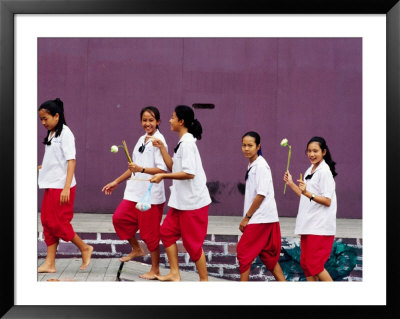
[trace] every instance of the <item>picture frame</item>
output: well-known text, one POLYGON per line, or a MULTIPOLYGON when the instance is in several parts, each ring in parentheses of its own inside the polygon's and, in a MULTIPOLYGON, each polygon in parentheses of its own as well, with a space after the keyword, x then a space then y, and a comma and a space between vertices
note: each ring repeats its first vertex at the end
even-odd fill
MULTIPOLYGON (((396 313, 394 294, 398 280, 394 272, 395 260, 392 252, 395 251, 398 240, 395 235, 394 228, 398 220, 395 215, 395 181, 398 176, 399 151, 393 146, 398 144, 396 138, 399 134, 399 80, 400 6, 397 0, 357 1, 353 0, 342 3, 335 1, 322 1, 318 4, 312 1, 291 1, 268 3, 257 1, 248 1, 242 4, 232 4, 208 2, 160 1, 129 1, 117 0, 91 1, 87 0, 73 1, 60 0, 46 1, 0 1, 1 60, 0 89, 0 129, 4 137, 1 141, 1 149, 7 151, 7 156, 1 156, 1 175, 2 179, 1 192, 3 200, 3 224, 8 226, 0 233, 3 245, 3 260, 1 267, 3 278, 1 287, 2 295, 0 314, 10 318, 28 316, 32 318, 49 316, 53 318, 92 316, 100 318, 132 316, 150 318, 158 315, 179 317, 193 312, 203 316, 221 316, 227 312, 245 316, 248 310, 244 307, 188 306, 179 307, 161 306, 33 306, 15 305, 14 270, 14 196, 14 150, 14 143, 10 133, 14 131, 14 27, 14 15, 35 13, 58 14, 143 14, 147 13, 162 14, 227 14, 231 13, 264 14, 386 14, 387 24, 387 152, 387 175, 391 177, 387 182, 387 278, 387 287, 388 295, 386 307, 368 308, 368 312, 381 312, 385 315, 396 313)), ((280 307, 271 307, 267 310, 276 314, 300 315, 309 312, 308 307, 291 306, 284 309, 280 307)), ((360 307, 353 309, 335 306, 328 310, 334 315, 360 314, 360 307)), ((365 307, 361 307, 365 311, 365 307)))

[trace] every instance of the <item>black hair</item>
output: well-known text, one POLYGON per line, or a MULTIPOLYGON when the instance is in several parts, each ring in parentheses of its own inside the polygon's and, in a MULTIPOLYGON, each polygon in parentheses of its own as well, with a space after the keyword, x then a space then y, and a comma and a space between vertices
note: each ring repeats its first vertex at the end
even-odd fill
MULTIPOLYGON (((151 113, 155 118, 157 122, 158 121, 160 120, 160 113, 157 107, 151 106, 147 106, 143 108, 140 113, 140 120, 142 120, 143 113, 147 111, 147 112, 151 113)), ((157 125, 156 128, 159 129, 159 125, 157 125)))
POLYGON ((197 119, 194 118, 194 112, 192 108, 186 105, 179 105, 175 107, 175 111, 176 115, 179 120, 184 120, 184 125, 188 130, 188 132, 192 134, 195 138, 199 140, 201 139, 202 131, 202 127, 200 123, 197 119))
MULTIPOLYGON (((64 123, 66 126, 66 122, 64 114, 63 102, 59 99, 61 98, 57 98, 54 100, 48 100, 42 103, 39 108, 39 111, 43 109, 47 111, 51 116, 55 116, 58 112, 59 116, 59 120, 55 128, 55 137, 57 137, 61 134, 63 127, 64 123)), ((48 139, 51 131, 49 130, 46 136, 43 141, 43 144, 48 145, 52 144, 51 143, 48 139)))
MULTIPOLYGON (((324 138, 316 136, 312 138, 311 138, 309 142, 307 143, 307 147, 308 149, 309 144, 313 142, 315 142, 319 143, 320 147, 321 147, 322 151, 326 150, 326 153, 324 157, 323 158, 330 168, 331 172, 334 178, 337 174, 337 173, 335 170, 335 168, 336 162, 333 161, 328 147, 324 138)), ((307 154, 307 149, 306 151, 307 154)))
MULTIPOLYGON (((250 131, 246 133, 242 136, 242 141, 244 137, 249 136, 254 138, 255 140, 255 142, 257 146, 260 145, 260 140, 261 140, 260 136, 257 132, 251 131, 250 131)), ((257 153, 258 155, 262 155, 261 146, 260 147, 260 148, 257 153)))

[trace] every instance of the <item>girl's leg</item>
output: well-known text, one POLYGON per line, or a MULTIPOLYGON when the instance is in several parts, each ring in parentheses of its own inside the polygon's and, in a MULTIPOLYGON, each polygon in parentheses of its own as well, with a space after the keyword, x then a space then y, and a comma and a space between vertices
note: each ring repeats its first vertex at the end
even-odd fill
POLYGON ((58 245, 58 242, 55 243, 49 246, 47 246, 47 253, 45 262, 38 268, 38 273, 55 273, 56 271, 55 263, 56 253, 58 245))
POLYGON ((205 255, 203 250, 202 249, 202 254, 200 258, 200 259, 195 262, 197 270, 198 270, 199 276, 200 281, 208 281, 208 276, 206 264, 206 260, 205 255))
POLYGON ((135 235, 139 228, 138 225, 138 215, 139 211, 135 208, 136 202, 131 201, 123 199, 118 206, 115 211, 112 217, 113 226, 118 236, 121 240, 127 240, 132 248, 132 251, 128 255, 121 258, 120 259, 121 262, 126 262, 136 257, 144 255, 144 253, 136 239, 135 235))
POLYGON ((316 276, 320 281, 333 281, 333 280, 330 275, 328 271, 324 268, 324 270, 316 276))
POLYGON ((159 245, 160 241, 160 225, 162 218, 164 203, 163 204, 151 205, 151 207, 148 211, 144 212, 139 212, 138 217, 138 221, 140 232, 141 239, 144 241, 151 255, 151 259, 152 265, 150 271, 146 273, 139 276, 141 278, 151 280, 156 279, 155 275, 160 275, 159 269, 160 251, 159 245))
POLYGON ((132 249, 131 253, 130 253, 126 256, 120 258, 121 263, 122 262, 126 262, 136 257, 139 257, 144 255, 144 252, 137 240, 135 236, 135 235, 128 239, 129 244, 131 245, 132 249))
POLYGON ((152 266, 149 272, 139 276, 141 278, 150 280, 155 279, 156 279, 156 275, 160 275, 159 268, 160 250, 158 247, 155 251, 151 252, 151 256, 152 266))
POLYGON ((279 263, 276 263, 276 264, 273 270, 271 271, 273 275, 274 276, 276 281, 286 281, 285 277, 279 263))
POLYGON ((77 235, 75 235, 71 241, 73 243, 78 247, 81 252, 82 256, 82 263, 80 269, 81 270, 83 270, 87 268, 87 267, 90 263, 91 256, 93 251, 93 246, 89 245, 82 241, 82 239, 77 235))
POLYGON ((249 279, 249 275, 251 268, 247 268, 249 269, 247 270, 242 273, 240 273, 240 281, 248 281, 249 279))
POLYGON ((166 251, 170 265, 170 270, 169 274, 165 275, 166 276, 155 275, 156 278, 161 281, 181 281, 180 272, 179 274, 178 255, 178 251, 176 243, 166 248, 166 251))
POLYGON ((305 278, 307 279, 305 280, 310 281, 318 281, 318 278, 315 276, 309 276, 305 278))

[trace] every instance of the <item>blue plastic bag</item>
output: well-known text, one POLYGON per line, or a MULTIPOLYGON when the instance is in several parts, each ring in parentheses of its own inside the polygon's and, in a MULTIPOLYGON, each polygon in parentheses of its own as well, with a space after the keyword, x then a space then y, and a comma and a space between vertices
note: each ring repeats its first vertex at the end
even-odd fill
POLYGON ((141 211, 146 211, 150 209, 151 207, 151 189, 153 185, 153 183, 150 183, 150 184, 147 191, 141 199, 136 205, 136 208, 141 211))

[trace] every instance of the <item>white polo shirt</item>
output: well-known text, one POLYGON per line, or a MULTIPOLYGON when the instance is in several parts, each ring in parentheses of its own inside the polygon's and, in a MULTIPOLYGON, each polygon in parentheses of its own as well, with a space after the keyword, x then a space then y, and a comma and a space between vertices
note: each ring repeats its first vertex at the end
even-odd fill
POLYGON ((261 156, 259 156, 252 163, 248 165, 249 172, 245 187, 245 195, 243 217, 247 213, 257 194, 264 196, 264 198, 259 207, 253 214, 248 223, 249 224, 270 223, 279 221, 276 203, 275 201, 273 184, 271 171, 269 166, 265 159, 261 156))
MULTIPOLYGON (((331 199, 331 205, 328 207, 315 202, 301 194, 298 213, 296 220, 295 234, 333 235, 336 233, 336 219, 337 203, 335 189, 335 182, 328 164, 323 160, 316 169, 311 179, 305 181, 307 185, 306 189, 317 196, 323 196, 331 199)), ((311 173, 312 165, 311 165, 304 174, 304 178, 311 173)))
MULTIPOLYGON (((132 152, 132 161, 138 165, 145 168, 158 168, 165 171, 168 171, 167 167, 162 157, 160 150, 152 145, 151 139, 148 139, 146 143, 144 142, 146 135, 141 136, 135 146, 132 152), (139 149, 142 145, 146 145, 143 153, 139 153, 139 149)), ((128 178, 123 198, 135 202, 139 202, 146 192, 147 192, 150 182, 146 181, 136 181, 128 178)), ((164 185, 162 180, 159 184, 155 183, 152 187, 151 194, 151 204, 160 204, 166 201, 164 185)), ((152 175, 145 173, 135 172, 134 176, 132 172, 131 178, 146 179, 150 179, 152 175)), ((161 140, 168 151, 168 148, 164 136, 157 129, 153 136, 154 137, 161 140)))
MULTIPOLYGON (((42 163, 42 168, 39 170, 38 183, 40 189, 52 188, 57 189, 63 189, 66 181, 68 160, 76 159, 75 140, 73 133, 68 126, 64 125, 61 134, 57 137, 55 137, 55 132, 51 140, 51 145, 45 145, 45 151, 42 163)), ((76 185, 75 175, 73 175, 71 186, 72 187, 76 185)))
POLYGON ((194 179, 180 180, 174 180, 170 188, 171 192, 168 204, 171 207, 180 210, 193 210, 201 208, 211 203, 211 198, 206 183, 207 181, 198 149, 196 145, 196 140, 191 133, 185 133, 179 141, 180 145, 177 151, 173 156, 173 161, 172 172, 183 172, 194 175, 194 179))

